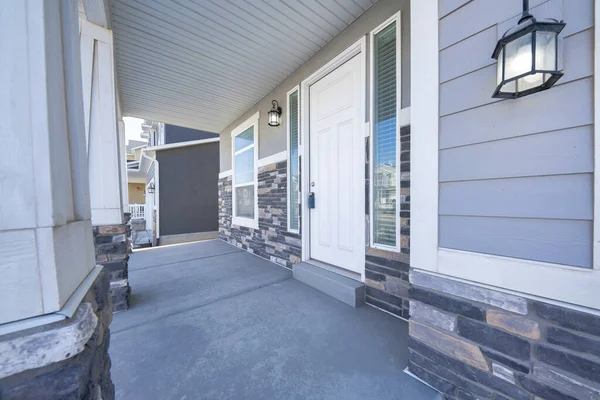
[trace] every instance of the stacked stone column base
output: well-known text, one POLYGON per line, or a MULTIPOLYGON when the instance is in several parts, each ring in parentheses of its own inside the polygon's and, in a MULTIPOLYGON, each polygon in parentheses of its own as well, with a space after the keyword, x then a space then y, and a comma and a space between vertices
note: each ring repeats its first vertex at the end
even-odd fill
POLYGON ((409 370, 414 374, 444 394, 447 399, 514 399, 521 400, 542 399, 549 400, 600 399, 600 317, 595 315, 547 303, 422 273, 412 270, 410 276, 412 287, 409 291, 410 300, 409 345, 409 370))
POLYGON ((110 294, 112 298, 113 310, 115 312, 127 310, 129 306, 129 298, 131 291, 128 280, 128 261, 131 250, 131 228, 125 223, 122 224, 94 226, 93 230, 96 254, 96 260, 97 264, 102 265, 109 276, 110 282, 110 294))
POLYGON ((75 399, 112 400, 116 395, 110 372, 111 363, 109 353, 109 325, 112 320, 112 306, 109 294, 109 277, 103 270, 71 318, 58 322, 5 335, 0 337, 0 400, 46 399, 75 399))

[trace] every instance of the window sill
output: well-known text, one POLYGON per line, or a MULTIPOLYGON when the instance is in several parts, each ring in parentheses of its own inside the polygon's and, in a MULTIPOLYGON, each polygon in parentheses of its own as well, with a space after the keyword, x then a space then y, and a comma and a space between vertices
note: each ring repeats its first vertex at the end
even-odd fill
POLYGON ((232 225, 242 226, 245 227, 253 229, 257 229, 259 228, 257 219, 251 219, 240 217, 235 217, 235 215, 232 219, 232 225))
POLYGON ((371 243, 369 247, 380 250, 383 250, 389 252, 397 253, 401 253, 401 249, 397 247, 390 246, 379 244, 371 243))

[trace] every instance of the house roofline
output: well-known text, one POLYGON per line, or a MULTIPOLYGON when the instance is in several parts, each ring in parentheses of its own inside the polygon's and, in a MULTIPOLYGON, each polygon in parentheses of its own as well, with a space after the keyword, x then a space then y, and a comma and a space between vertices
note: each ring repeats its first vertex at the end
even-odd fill
POLYGON ((192 146, 211 143, 215 143, 220 141, 220 137, 215 138, 205 139, 191 141, 174 143, 170 144, 156 146, 148 147, 147 146, 146 151, 156 151, 172 149, 192 146))

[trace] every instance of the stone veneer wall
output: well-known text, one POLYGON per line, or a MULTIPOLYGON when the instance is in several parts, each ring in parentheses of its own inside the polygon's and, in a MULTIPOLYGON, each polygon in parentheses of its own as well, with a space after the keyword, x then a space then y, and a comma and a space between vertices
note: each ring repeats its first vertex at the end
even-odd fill
POLYGON ((93 228, 97 264, 102 265, 109 275, 110 281, 110 292, 112 297, 113 311, 115 312, 127 310, 129 305, 129 298, 131 291, 128 281, 128 261, 131 250, 131 228, 126 222, 122 224, 95 226, 93 228))
POLYGON ((425 274, 412 270, 409 278, 413 286, 410 290, 409 355, 409 371, 445 394, 447 399, 498 399, 539 400, 600 399, 600 317, 550 304, 425 274))
POLYGON ((291 268, 293 264, 301 261, 301 236, 287 231, 287 161, 282 161, 258 168, 258 189, 259 229, 254 229, 232 225, 232 176, 219 179, 218 185, 219 201, 219 238, 229 243, 283 266, 291 268))
MULTIPOLYGON (((408 292, 410 285, 408 277, 410 258, 410 126, 405 126, 400 129, 401 140, 400 169, 400 198, 398 202, 400 215, 400 241, 401 249, 400 253, 385 251, 368 247, 366 251, 365 270, 366 302, 405 319, 409 319, 409 309, 408 292)), ((368 191, 371 187, 368 180, 369 168, 367 168, 367 205, 369 197, 368 191)))
POLYGON ((397 316, 405 319, 409 319, 409 268, 408 261, 404 255, 395 253, 380 251, 368 247, 366 256, 365 267, 366 303, 376 306, 397 316))
POLYGON ((0 399, 7 400, 46 399, 61 399, 112 400, 116 396, 110 373, 111 362, 108 351, 110 338, 109 325, 112 320, 112 307, 109 293, 109 274, 102 271, 80 305, 72 318, 39 327, 0 336, 0 399))

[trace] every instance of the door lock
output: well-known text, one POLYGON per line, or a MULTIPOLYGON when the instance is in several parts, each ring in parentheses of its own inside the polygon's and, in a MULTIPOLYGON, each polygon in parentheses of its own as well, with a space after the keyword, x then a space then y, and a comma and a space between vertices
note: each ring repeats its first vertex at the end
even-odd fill
POLYGON ((315 194, 314 192, 310 192, 308 195, 308 208, 310 209, 314 209, 315 207, 315 194))

